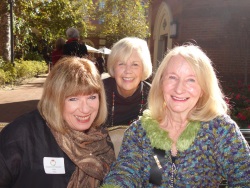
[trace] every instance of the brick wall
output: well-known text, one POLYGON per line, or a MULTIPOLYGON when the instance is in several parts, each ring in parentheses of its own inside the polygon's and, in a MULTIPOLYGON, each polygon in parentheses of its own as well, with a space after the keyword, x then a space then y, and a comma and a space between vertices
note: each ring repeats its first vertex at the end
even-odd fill
MULTIPOLYGON (((196 42, 197 45, 201 46, 203 50, 207 52, 208 55, 212 60, 218 72, 218 75, 223 82, 230 85, 235 80, 240 80, 245 81, 247 72, 248 84, 250 84, 250 8, 250 0, 193 0, 164 0, 169 6, 172 12, 173 19, 178 22, 178 35, 173 42, 175 44, 181 44, 189 41, 196 42)), ((160 4, 163 0, 154 0, 152 6, 152 11, 156 13, 151 15, 152 24, 155 17, 160 4)), ((151 26, 151 34, 153 31, 153 23, 151 26)), ((153 47, 151 44, 150 48, 152 52, 153 47)))

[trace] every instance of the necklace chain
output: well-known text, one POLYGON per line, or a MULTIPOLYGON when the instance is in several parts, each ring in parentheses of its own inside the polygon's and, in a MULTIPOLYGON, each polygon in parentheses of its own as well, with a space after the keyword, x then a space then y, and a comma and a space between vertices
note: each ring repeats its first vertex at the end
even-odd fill
MULTIPOLYGON (((137 119, 131 120, 129 123, 129 125, 134 121, 138 119, 140 115, 142 115, 143 108, 144 102, 144 92, 142 88, 141 97, 141 101, 139 105, 140 105, 140 109, 139 110, 137 119)), ((111 119, 112 125, 113 127, 114 121, 115 112, 114 114, 115 107, 115 94, 113 91, 112 96, 112 115, 111 119)))
POLYGON ((112 121, 112 125, 113 127, 114 115, 114 107, 115 97, 115 93, 113 91, 112 96, 112 119, 111 117, 112 121))

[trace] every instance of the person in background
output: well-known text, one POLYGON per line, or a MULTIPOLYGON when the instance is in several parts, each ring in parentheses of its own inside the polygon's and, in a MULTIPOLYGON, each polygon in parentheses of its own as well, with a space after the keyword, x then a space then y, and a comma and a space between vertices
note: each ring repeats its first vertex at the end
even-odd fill
POLYGON ((65 40, 62 38, 58 38, 56 41, 55 45, 55 49, 53 50, 51 55, 52 63, 52 67, 55 66, 56 62, 63 56, 63 48, 65 44, 65 40))
POLYGON ((46 79, 42 96, 38 104, 38 109, 23 115, 4 127, 0 134, 0 187, 16 187, 25 188, 23 187, 50 188, 54 187, 67 188, 94 188, 98 187, 109 170, 109 167, 115 158, 112 144, 105 130, 100 126, 105 120, 107 113, 105 94, 103 84, 99 74, 92 62, 83 58, 73 57, 66 57, 59 60, 46 79))
POLYGON ((151 76, 152 70, 152 66, 150 54, 146 41, 139 38, 133 37, 127 37, 120 40, 114 44, 109 55, 107 63, 107 67, 110 77, 103 80, 104 85, 105 89, 108 107, 108 117, 105 123, 105 127, 111 127, 121 125, 125 125, 127 126, 141 115, 142 115, 142 111, 146 108, 147 104, 147 98, 150 87, 150 83, 144 81, 151 76))
POLYGON ((232 120, 228 114, 228 106, 226 102, 214 69, 210 60, 200 47, 191 44, 187 44, 182 46, 178 46, 169 51, 161 63, 157 71, 153 80, 149 95, 148 104, 148 109, 144 111, 143 116, 126 130, 120 152, 117 161, 112 164, 109 174, 105 177, 103 187, 122 187, 218 187, 222 180, 227 180, 229 187, 249 187, 250 183, 250 148, 247 142, 243 136, 237 124, 232 120))
POLYGON ((68 28, 66 32, 67 40, 65 45, 64 46, 63 51, 63 55, 68 56, 86 57, 87 57, 88 53, 86 45, 84 43, 80 43, 79 39, 80 39, 79 31, 75 28, 68 28))
POLYGON ((104 54, 99 53, 97 58, 96 59, 96 66, 100 74, 102 74, 104 71, 105 61, 103 55, 104 54))

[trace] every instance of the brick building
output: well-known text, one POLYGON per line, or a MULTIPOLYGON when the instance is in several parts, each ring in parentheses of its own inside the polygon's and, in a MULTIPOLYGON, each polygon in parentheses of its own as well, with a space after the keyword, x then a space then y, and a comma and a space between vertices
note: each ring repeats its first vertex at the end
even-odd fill
POLYGON ((150 51, 151 51, 154 69, 156 69, 160 61, 168 48, 171 48, 175 45, 182 44, 186 42, 193 42, 200 46, 212 60, 218 73, 218 75, 224 84, 231 84, 235 81, 241 80, 245 83, 250 83, 250 0, 168 0, 153 0, 149 15, 149 19, 151 32, 151 36, 149 40, 150 51))

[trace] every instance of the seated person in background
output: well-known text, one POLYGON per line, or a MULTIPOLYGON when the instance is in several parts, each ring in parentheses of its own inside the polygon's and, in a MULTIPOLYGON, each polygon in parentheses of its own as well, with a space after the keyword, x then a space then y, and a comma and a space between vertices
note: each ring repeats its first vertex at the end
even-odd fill
POLYGON ((84 57, 88 55, 87 48, 85 44, 79 42, 80 37, 79 32, 76 28, 70 28, 66 30, 67 39, 66 44, 64 46, 63 51, 63 55, 67 56, 71 56, 84 57))
POLYGON ((75 57, 66 57, 59 60, 48 76, 45 82, 42 97, 38 105, 38 110, 23 115, 4 127, 0 134, 0 187, 41 188, 50 188, 54 187, 61 188, 94 188, 98 187, 109 170, 109 167, 115 158, 114 152, 106 131, 100 126, 105 120, 107 113, 105 94, 101 78, 93 63, 86 59, 75 57))
POLYGON ((52 67, 55 66, 56 62, 63 56, 63 49, 65 42, 66 41, 62 38, 58 38, 56 41, 55 45, 55 49, 53 50, 51 55, 52 63, 52 67))
POLYGON ((120 187, 190 187, 218 187, 222 180, 227 180, 229 187, 249 187, 250 183, 250 148, 247 142, 243 136, 237 124, 232 120, 228 114, 228 107, 221 89, 210 59, 206 55, 200 48, 191 44, 173 48, 161 62, 153 80, 149 95, 148 104, 149 109, 144 111, 143 116, 126 130, 120 152, 117 160, 112 165, 109 174, 105 177, 103 188, 120 187))
POLYGON ((151 76, 152 70, 152 66, 150 54, 146 41, 138 38, 132 37, 126 37, 115 43, 111 50, 108 58, 107 65, 108 73, 112 76, 103 80, 105 89, 108 106, 108 117, 105 123, 105 127, 111 127, 121 125, 128 125, 139 118, 145 108, 146 110, 148 93, 150 88, 150 84, 148 82, 144 81, 151 76))

